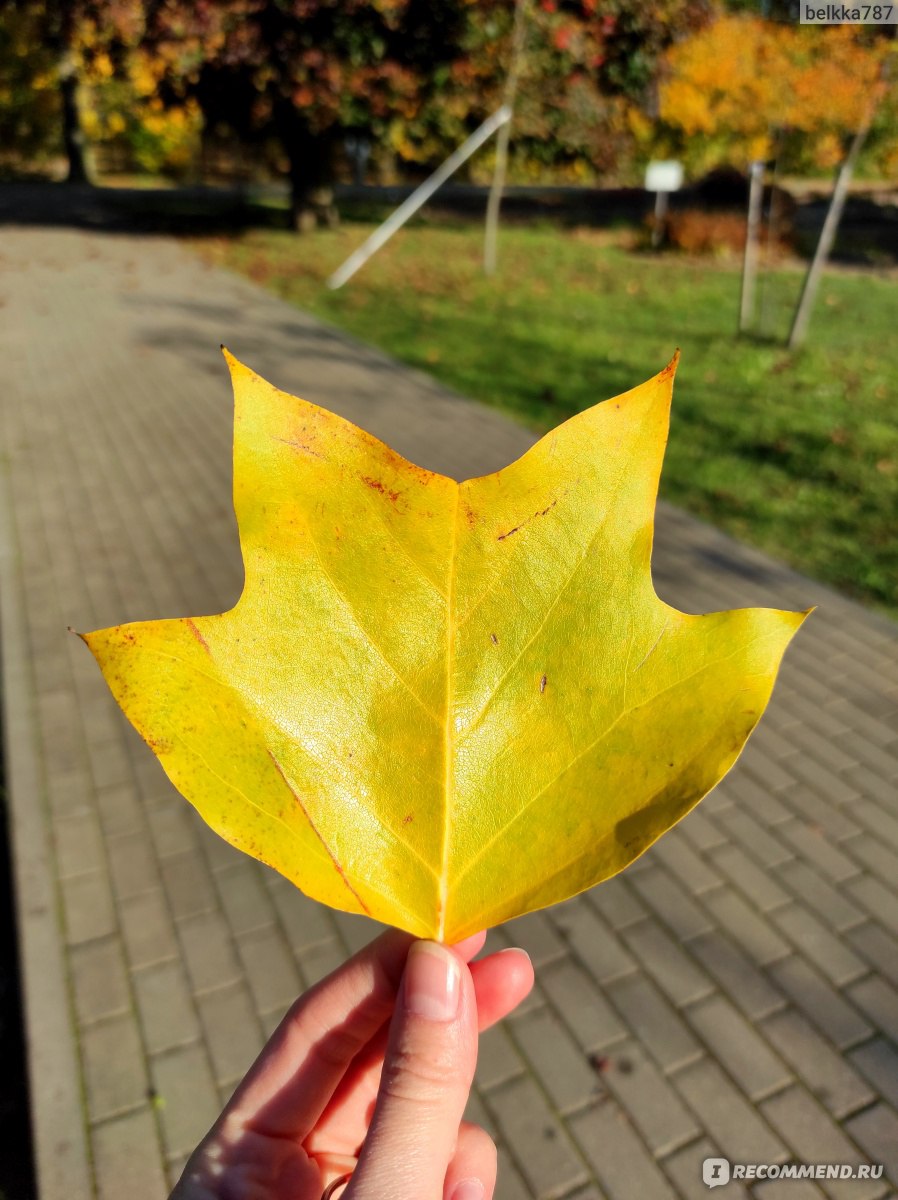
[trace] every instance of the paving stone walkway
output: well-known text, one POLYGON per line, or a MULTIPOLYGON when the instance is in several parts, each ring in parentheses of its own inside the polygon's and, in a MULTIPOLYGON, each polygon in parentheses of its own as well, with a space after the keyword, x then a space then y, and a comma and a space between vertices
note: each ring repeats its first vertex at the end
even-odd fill
MULTIPOLYGON (((118 712, 86 648, 65 629, 222 611, 239 596, 241 567, 230 497, 231 396, 219 341, 278 385, 343 412, 423 465, 462 477, 497 469, 529 446, 529 433, 313 321, 246 282, 207 267, 171 240, 8 226, 0 239, 2 622, 7 751, 42 1199, 159 1200, 292 999, 374 935, 371 923, 321 908, 207 831, 118 712)), ((499 1200, 661 1200, 704 1196, 700 1162, 715 1153, 739 1162, 885 1162, 892 1181, 731 1184, 714 1195, 772 1200, 868 1200, 893 1193, 898 1176, 898 628, 676 511, 663 508, 658 521, 654 572, 661 597, 692 612, 758 603, 819 609, 789 651, 770 710, 740 762, 714 794, 624 875, 580 898, 491 932, 488 945, 523 944, 534 957, 538 987, 518 1015, 484 1035, 471 1114, 495 1134, 501 1149, 499 1200)))

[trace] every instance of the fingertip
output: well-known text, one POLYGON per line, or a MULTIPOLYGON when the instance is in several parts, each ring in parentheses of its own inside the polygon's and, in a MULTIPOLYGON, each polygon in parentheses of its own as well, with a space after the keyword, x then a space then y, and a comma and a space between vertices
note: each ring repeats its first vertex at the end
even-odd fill
POLYGON ((433 1021, 444 1022, 454 1020, 459 1011, 462 991, 462 973, 458 957, 447 947, 437 942, 421 940, 412 944, 408 955, 403 984, 403 1001, 407 1012, 433 1021))
POLYGON ((531 956, 519 946, 509 946, 508 949, 500 950, 496 955, 498 970, 502 972, 503 981, 509 996, 513 998, 513 1007, 515 1008, 532 993, 535 976, 531 956))
POLYGON ((486 931, 482 930, 456 943, 451 944, 450 948, 461 957, 463 961, 468 962, 478 954, 482 949, 485 943, 487 935, 486 931))
POLYGON ((516 988, 521 991, 521 1000, 529 993, 535 983, 535 973, 531 959, 527 951, 519 947, 510 947, 497 952, 496 957, 502 961, 503 969, 513 971, 513 977, 516 988))
POLYGON ((534 969, 528 953, 519 948, 508 948, 492 954, 471 964, 471 969, 476 997, 479 1029, 483 1031, 508 1015, 528 996, 534 985, 534 969))
POLYGON ((491 1136, 480 1126, 463 1120, 459 1128, 455 1151, 446 1173, 443 1194, 445 1200, 472 1200, 476 1197, 487 1200, 494 1196, 498 1164, 497 1147, 491 1136))
POLYGON ((476 999, 471 974, 453 948, 435 941, 420 938, 412 943, 407 956, 399 998, 390 1025, 374 1109, 351 1188, 359 1196, 390 1196, 397 1200, 439 1196, 454 1149, 460 1122, 470 1093, 477 1058, 477 1026, 476 999))

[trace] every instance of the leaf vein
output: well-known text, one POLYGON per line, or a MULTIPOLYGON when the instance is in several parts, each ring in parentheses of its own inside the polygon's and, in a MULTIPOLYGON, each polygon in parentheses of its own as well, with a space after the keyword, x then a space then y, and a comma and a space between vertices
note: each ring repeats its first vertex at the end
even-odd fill
MULTIPOLYGON (((674 779, 666 782, 650 796, 638 811, 642 812, 651 807, 656 799, 700 757, 714 739, 713 734, 683 766, 674 779)), ((540 887, 544 887, 559 876, 565 874, 572 865, 588 855, 594 855, 596 847, 594 842, 590 842, 563 863, 545 880, 540 881, 540 887)), ((479 921, 488 927, 495 923, 492 914, 507 908, 533 888, 531 883, 530 888, 526 885, 501 901, 501 909, 499 905, 488 911, 480 914, 479 921)), ((603 882, 624 870, 627 865, 598 881, 603 882)), ((663 835, 663 831, 644 849, 646 850, 663 835)), ((612 834, 616 829, 616 822, 612 829, 612 834)))
POLYGON ((416 703, 436 724, 440 725, 440 717, 421 698, 390 661, 383 649, 365 627, 359 617, 354 606, 327 569, 310 525, 306 524, 306 529, 315 552, 322 574, 344 605, 351 618, 370 646, 377 654, 397 681, 401 684, 416 703))
MULTIPOLYGON (((536 629, 516 654, 495 685, 480 710, 468 725, 458 739, 460 744, 476 728, 493 704, 509 676, 523 656, 539 635, 549 620, 552 613, 566 593, 569 586, 588 557, 596 541, 605 528, 619 494, 629 464, 624 460, 619 471, 607 503, 604 515, 587 543, 577 558, 571 570, 561 585, 536 629)), ((646 420, 646 414, 643 414, 642 421, 646 420)))
POLYGON ((457 553, 461 488, 457 487, 452 526, 452 539, 450 543, 447 593, 445 721, 444 728, 444 814, 439 881, 438 939, 442 940, 445 929, 447 902, 449 890, 448 880, 452 803, 454 796, 454 744, 453 681, 455 631, 453 627, 454 608, 456 601, 457 553))
POLYGON ((498 840, 505 836, 510 828, 519 821, 526 811, 548 791, 584 757, 610 735, 623 719, 638 709, 650 706, 669 692, 684 685, 703 672, 717 666, 746 651, 757 642, 766 640, 771 636, 767 634, 758 637, 738 647, 730 653, 707 663, 655 693, 649 698, 622 710, 614 720, 582 750, 576 755, 543 787, 513 814, 511 818, 482 846, 456 877, 455 886, 491 848, 498 840))
MULTIPOLYGON (((190 754, 194 755, 203 765, 209 773, 223 785, 233 791, 264 816, 283 826, 292 837, 299 840, 300 836, 299 832, 280 817, 266 809, 253 800, 234 783, 226 779, 213 769, 203 754, 177 733, 172 731, 171 736, 182 744, 190 754)), ((368 890, 379 896, 388 904, 399 910, 414 924, 420 924, 420 918, 397 899, 395 895, 385 892, 366 880, 365 885, 368 890)), ((330 861, 320 849, 315 852, 324 863, 330 861)))
MULTIPOLYGON (((448 599, 446 595, 416 561, 407 548, 399 538, 380 512, 380 505, 369 492, 368 504, 371 511, 416 572, 442 601, 446 603, 448 599)), ((369 489, 365 489, 367 494, 369 489)))
MULTIPOLYGON (((151 652, 174 662, 201 675, 212 683, 226 688, 235 693, 241 703, 249 707, 252 712, 275 725, 284 737, 290 740, 292 735, 286 730, 280 727, 264 709, 260 710, 252 699, 234 685, 221 677, 212 675, 202 670, 191 662, 153 647, 151 652)), ((390 827, 376 811, 366 804, 365 811, 376 821, 432 876, 437 877, 437 872, 433 865, 427 862, 413 846, 394 829, 390 827)), ((313 754, 304 743, 301 747, 303 753, 311 759, 319 770, 328 775, 335 786, 338 782, 329 761, 313 754)), ((188 745, 183 738, 179 738, 183 745, 188 745)), ((354 796, 355 802, 359 802, 358 796, 354 796)))
POLYGON ((463 732, 458 739, 459 743, 463 742, 478 726, 491 708, 509 677, 530 647, 538 637, 548 622, 554 610, 565 594, 571 582, 586 559, 594 543, 607 522, 607 514, 593 535, 569 574, 560 587, 534 632, 518 650, 496 683, 479 711, 466 726, 463 732))

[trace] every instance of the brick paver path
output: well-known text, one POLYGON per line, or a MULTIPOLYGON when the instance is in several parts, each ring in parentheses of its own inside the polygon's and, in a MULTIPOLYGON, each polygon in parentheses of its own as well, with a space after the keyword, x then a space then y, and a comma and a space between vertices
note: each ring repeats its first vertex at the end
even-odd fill
MULTIPOLYGON (((6 229, 0 251, 4 548, 3 637, 9 762, 43 1199, 158 1200, 293 997, 374 935, 371 923, 323 909, 207 831, 115 708, 86 648, 64 630, 222 610, 239 595, 241 568, 230 498, 231 398, 219 341, 281 386, 344 412, 421 464, 463 477, 497 469, 530 444, 527 432, 321 326, 247 283, 205 266, 173 242, 58 230, 6 229)), ((580 898, 490 933, 490 944, 522 943, 534 957, 539 984, 520 1014, 484 1036, 471 1113, 499 1138, 501 1200, 529 1197, 628 1200, 703 1196, 700 1161, 717 1152, 741 1162, 883 1161, 898 1182, 898 644, 895 627, 679 513, 662 510, 654 563, 661 596, 692 612, 743 605, 821 606, 789 651, 771 709, 737 768, 713 795, 624 875, 580 898)), ((889 1194, 884 1182, 731 1185, 715 1195, 860 1200, 889 1194)))

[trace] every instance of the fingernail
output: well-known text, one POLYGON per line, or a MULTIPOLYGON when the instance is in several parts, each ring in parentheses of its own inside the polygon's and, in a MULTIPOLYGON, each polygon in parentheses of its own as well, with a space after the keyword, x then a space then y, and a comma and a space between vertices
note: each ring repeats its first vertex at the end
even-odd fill
POLYGON ((460 994, 460 972, 458 960, 451 952, 436 942, 418 941, 413 943, 408 956, 404 982, 406 1007, 411 1012, 434 1021, 447 1021, 455 1017, 458 1010, 460 994))
POLYGON ((484 1194, 484 1187, 481 1181, 475 1178, 460 1181, 453 1190, 451 1194, 450 1200, 483 1200, 484 1194))
POLYGON ((497 955, 504 955, 515 954, 523 957, 526 961, 531 962, 530 954, 522 948, 518 947, 507 947, 496 952, 497 955))

